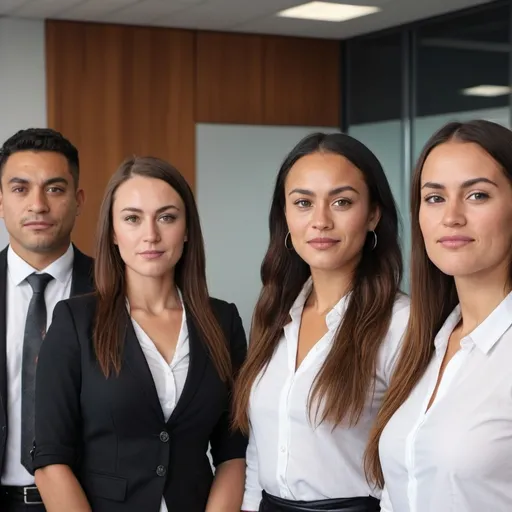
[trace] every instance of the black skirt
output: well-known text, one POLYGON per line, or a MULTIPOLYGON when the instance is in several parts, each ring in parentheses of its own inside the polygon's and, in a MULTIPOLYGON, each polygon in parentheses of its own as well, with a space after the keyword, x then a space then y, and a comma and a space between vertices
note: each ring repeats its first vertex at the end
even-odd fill
POLYGON ((365 497, 345 498, 310 501, 296 501, 283 499, 270 495, 263 490, 262 499, 258 512, 320 512, 324 511, 337 512, 380 512, 379 500, 372 497, 365 497))

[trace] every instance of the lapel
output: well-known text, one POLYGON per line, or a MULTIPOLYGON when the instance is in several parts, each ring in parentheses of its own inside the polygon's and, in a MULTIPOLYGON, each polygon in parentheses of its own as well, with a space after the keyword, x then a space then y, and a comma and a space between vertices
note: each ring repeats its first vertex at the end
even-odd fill
POLYGON ((7 248, 6 248, 0 252, 0 400, 5 419, 7 415, 7 380, 6 329, 6 312, 7 272, 7 248))
MULTIPOLYGON (((164 417, 153 378, 148 364, 136 335, 128 312, 126 312, 126 333, 124 351, 124 357, 128 367, 139 383, 151 407, 157 415, 160 422, 165 423, 164 417)), ((207 349, 201 339, 189 312, 186 307, 188 335, 189 333, 190 358, 188 371, 183 391, 167 424, 175 422, 194 396, 201 382, 208 358, 207 349)))
POLYGON ((94 282, 93 278, 94 260, 80 251, 73 244, 74 254, 72 275, 71 294, 70 292, 71 297, 78 295, 86 294, 94 291, 94 282))

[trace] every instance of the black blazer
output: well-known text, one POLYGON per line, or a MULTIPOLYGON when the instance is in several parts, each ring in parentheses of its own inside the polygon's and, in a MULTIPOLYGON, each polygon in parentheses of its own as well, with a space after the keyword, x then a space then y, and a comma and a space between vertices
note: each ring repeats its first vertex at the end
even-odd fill
MULTIPOLYGON (((7 415, 7 367, 6 344, 6 331, 7 329, 6 320, 7 262, 7 255, 8 247, 0 252, 0 403, 0 475, 3 470, 7 437, 7 424, 8 420, 7 415)), ((89 293, 93 290, 93 259, 87 256, 74 247, 74 254, 71 291, 71 296, 89 293)))
MULTIPOLYGON (((213 478, 211 466, 207 456, 208 446, 211 442, 213 462, 216 466, 227 460, 244 457, 248 440, 240 433, 230 429, 230 390, 220 379, 187 309, 190 352, 190 365, 183 392, 169 421, 165 422, 151 373, 127 312, 124 318, 126 330, 120 375, 106 379, 99 368, 92 344, 92 328, 97 302, 95 293, 58 303, 53 320, 42 346, 38 362, 36 384, 36 423, 34 465, 35 469, 54 464, 65 464, 72 467, 85 492, 94 512, 158 512, 164 495, 169 511, 186 512, 204 512, 213 478)), ((246 354, 246 338, 236 306, 211 298, 213 311, 230 345, 232 362, 235 370, 240 366, 246 354)))

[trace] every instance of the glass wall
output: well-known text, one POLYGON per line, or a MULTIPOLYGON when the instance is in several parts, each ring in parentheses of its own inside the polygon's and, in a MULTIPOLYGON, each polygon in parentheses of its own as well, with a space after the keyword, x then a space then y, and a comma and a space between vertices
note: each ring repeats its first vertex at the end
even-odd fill
MULTIPOLYGON (((511 117, 510 62, 512 58, 511 27, 512 0, 503 0, 379 33, 344 41, 344 88, 342 92, 344 100, 343 129, 369 146, 381 161, 388 177, 399 208, 403 223, 402 242, 408 276, 409 235, 409 194, 410 178, 414 163, 425 142, 439 127, 452 120, 487 119, 509 126, 511 117)), ((408 289, 406 277, 403 287, 408 289)))

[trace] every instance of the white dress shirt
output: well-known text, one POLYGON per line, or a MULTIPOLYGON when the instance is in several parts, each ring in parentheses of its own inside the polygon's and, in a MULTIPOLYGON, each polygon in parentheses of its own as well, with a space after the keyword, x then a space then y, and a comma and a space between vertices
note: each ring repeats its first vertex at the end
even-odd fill
MULTIPOLYGON (((136 321, 132 317, 132 323, 139 342, 146 359, 153 378, 158 396, 165 420, 167 422, 175 408, 178 401, 183 391, 189 367, 189 339, 187 326, 185 309, 183 305, 182 294, 178 291, 183 308, 182 322, 174 355, 170 365, 165 359, 158 350, 151 339, 136 321)), ((162 498, 160 512, 168 512, 164 498, 162 498)))
POLYGON ((379 492, 367 484, 363 469, 363 456, 370 429, 388 385, 402 336, 405 330, 409 313, 409 300, 404 297, 397 298, 389 331, 381 346, 377 363, 375 389, 373 399, 369 398, 358 424, 353 428, 338 427, 333 430, 331 424, 325 422, 319 426, 312 426, 307 404, 312 385, 333 344, 333 339, 342 320, 348 303, 348 296, 342 298, 326 316, 328 331, 307 354, 299 368, 295 372, 299 330, 303 308, 312 288, 311 278, 305 285, 290 311, 291 321, 285 326, 283 335, 266 370, 256 380, 251 393, 249 409, 250 439, 246 458, 247 462, 246 485, 242 510, 258 511, 262 489, 275 496, 293 500, 314 500, 353 497, 379 496, 379 492))
POLYGON ((1 484, 7 486, 28 486, 34 484, 34 477, 28 473, 20 461, 21 453, 21 376, 24 333, 27 313, 33 292, 31 287, 25 279, 33 273, 47 273, 55 277, 48 284, 45 290, 45 301, 47 312, 47 327, 50 325, 55 305, 60 301, 70 297, 74 251, 71 244, 66 253, 47 267, 39 272, 18 256, 10 246, 7 253, 6 320, 7 389, 8 435, 6 449, 5 464, 1 479, 1 484))
POLYGON ((512 328, 512 294, 510 294, 500 304, 476 329, 461 340, 461 348, 447 365, 433 404, 426 410, 433 393, 450 336, 460 319, 460 307, 455 308, 434 340, 435 354, 425 373, 404 404, 398 409, 382 433, 379 450, 386 484, 381 505, 384 512, 512 512, 512 328))

